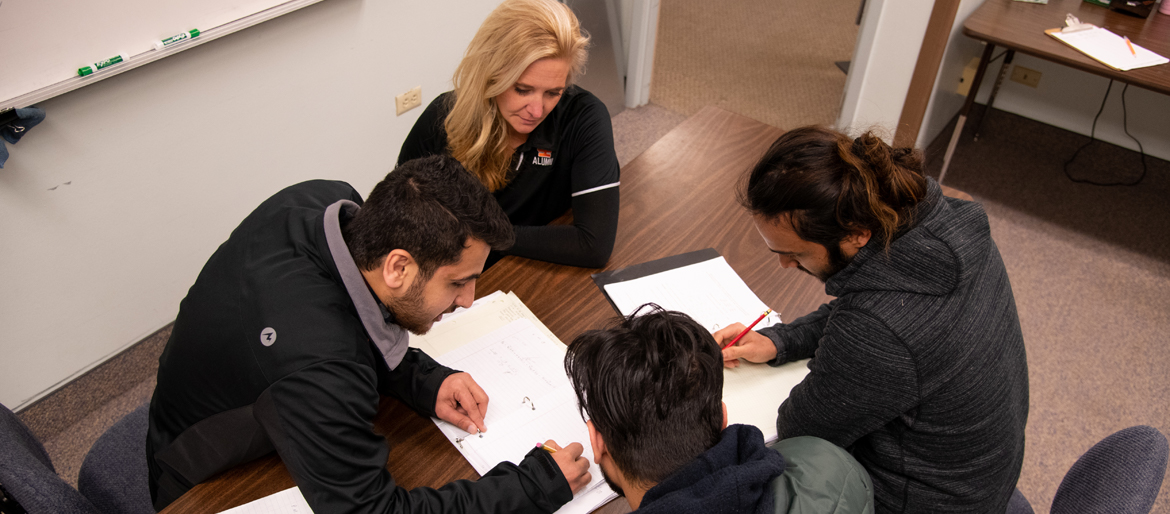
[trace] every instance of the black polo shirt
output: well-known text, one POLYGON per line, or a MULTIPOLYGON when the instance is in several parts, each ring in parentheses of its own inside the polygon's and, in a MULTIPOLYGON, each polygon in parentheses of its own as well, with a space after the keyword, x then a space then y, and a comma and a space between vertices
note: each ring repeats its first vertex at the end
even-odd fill
MULTIPOLYGON (((516 245, 508 254, 565 264, 601 267, 608 258, 616 236, 619 199, 620 170, 614 149, 610 116, 603 103, 589 92, 576 86, 570 86, 544 121, 530 133, 527 141, 515 150, 510 167, 507 185, 493 194, 518 231, 516 245), (574 225, 543 227, 563 214, 571 208, 574 214, 574 225)), ((438 96, 422 113, 404 142, 398 158, 398 163, 421 157, 449 152, 444 124, 453 98, 453 91, 438 96)))

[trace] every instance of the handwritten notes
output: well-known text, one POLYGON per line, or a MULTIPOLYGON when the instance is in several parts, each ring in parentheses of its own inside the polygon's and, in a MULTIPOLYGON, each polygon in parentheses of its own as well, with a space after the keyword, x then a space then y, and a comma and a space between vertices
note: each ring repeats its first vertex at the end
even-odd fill
POLYGON ((565 347, 531 312, 514 294, 487 296, 471 308, 444 319, 424 336, 412 336, 411 345, 421 348, 445 366, 468 372, 490 397, 485 422, 488 430, 479 435, 469 434, 460 428, 434 418, 439 429, 481 476, 501 461, 517 462, 538 443, 551 439, 564 446, 576 441, 584 446, 584 458, 589 459, 592 481, 557 513, 563 514, 586 514, 616 496, 602 478, 600 467, 594 463, 586 426, 578 410, 576 398, 563 367, 565 347))

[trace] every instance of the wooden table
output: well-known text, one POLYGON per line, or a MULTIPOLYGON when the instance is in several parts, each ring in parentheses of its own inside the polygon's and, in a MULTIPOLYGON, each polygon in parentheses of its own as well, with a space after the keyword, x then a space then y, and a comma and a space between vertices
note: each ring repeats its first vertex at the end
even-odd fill
POLYGON ((1044 33, 1048 29, 1063 27, 1066 14, 1071 13, 1083 22, 1106 28, 1119 35, 1129 37, 1132 42, 1164 56, 1170 56, 1170 16, 1155 12, 1145 19, 1131 16, 1079 0, 1049 0, 1048 4, 1036 4, 1004 0, 986 0, 963 24, 963 34, 987 43, 955 129, 945 155, 940 183, 948 167, 959 137, 978 91, 984 74, 996 46, 1005 47, 1006 53, 987 105, 988 110, 992 107, 996 94, 1017 51, 1094 74, 1164 94, 1170 94, 1170 65, 1161 65, 1126 71, 1115 70, 1090 58, 1082 53, 1044 33))
MULTIPOLYGON (((799 271, 781 269, 752 226, 748 215, 735 201, 734 188, 744 173, 783 131, 710 106, 684 122, 627 166, 622 173, 620 223, 615 250, 606 269, 613 269, 710 246, 718 250, 762 300, 789 320, 807 314, 829 299, 821 283, 799 271)), ((487 271, 479 281, 477 294, 483 296, 496 290, 513 291, 566 344, 585 330, 600 326, 615 314, 589 277, 595 270, 562 266, 519 258, 506 258, 487 271)), ((383 398, 375 424, 391 448, 387 467, 399 485, 408 488, 423 486, 437 487, 456 479, 478 479, 478 475, 431 422, 391 398, 383 398)), ((218 512, 296 485, 277 456, 271 455, 228 471, 196 487, 164 510, 165 514, 218 512)), ((625 502, 612 502, 607 510, 624 511, 625 502)))

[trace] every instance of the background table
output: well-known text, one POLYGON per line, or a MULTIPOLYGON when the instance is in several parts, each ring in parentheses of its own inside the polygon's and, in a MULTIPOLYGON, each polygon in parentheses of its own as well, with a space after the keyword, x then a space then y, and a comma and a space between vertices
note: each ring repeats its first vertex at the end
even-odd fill
POLYGON ((1048 29, 1063 27, 1066 14, 1071 13, 1083 22, 1106 28, 1119 35, 1129 37, 1132 42, 1163 56, 1170 56, 1170 16, 1154 12, 1147 18, 1138 18, 1079 0, 1049 0, 1048 4, 1036 4, 1006 0, 986 0, 963 24, 963 34, 987 43, 946 153, 940 177, 942 181, 965 122, 978 92, 984 74, 996 46, 1003 46, 1007 52, 988 101, 987 110, 991 108, 997 91, 1017 51, 1094 74, 1164 94, 1170 94, 1170 64, 1142 68, 1129 71, 1118 71, 1096 61, 1043 32, 1048 29))
MULTIPOLYGON (((608 270, 711 246, 720 252, 762 300, 789 321, 805 314, 830 299, 819 281, 799 271, 782 269, 755 231, 745 210, 736 203, 734 189, 744 173, 784 131, 710 106, 685 121, 622 170, 620 226, 608 270)), ((497 290, 512 291, 566 344, 583 331, 600 326, 615 314, 589 276, 597 271, 508 257, 487 271, 477 285, 479 297, 497 290)), ((421 486, 437 487, 456 479, 476 479, 478 475, 427 417, 421 417, 394 399, 383 398, 374 426, 391 448, 387 467, 399 485, 408 489, 421 486)), ((218 512, 296 485, 277 456, 271 455, 228 471, 196 487, 164 510, 165 514, 218 512)), ((623 511, 629 508, 619 500, 604 510, 623 511)))

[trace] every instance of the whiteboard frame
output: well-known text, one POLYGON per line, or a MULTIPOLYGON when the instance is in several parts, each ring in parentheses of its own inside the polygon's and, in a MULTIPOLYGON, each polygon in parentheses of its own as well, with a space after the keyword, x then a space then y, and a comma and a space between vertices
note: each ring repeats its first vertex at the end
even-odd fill
POLYGON ((0 109, 29 107, 37 103, 120 74, 186 50, 206 43, 316 3, 323 0, 290 0, 283 3, 245 17, 202 31, 199 36, 159 50, 150 50, 131 56, 124 62, 87 76, 76 76, 0 102, 0 109))

